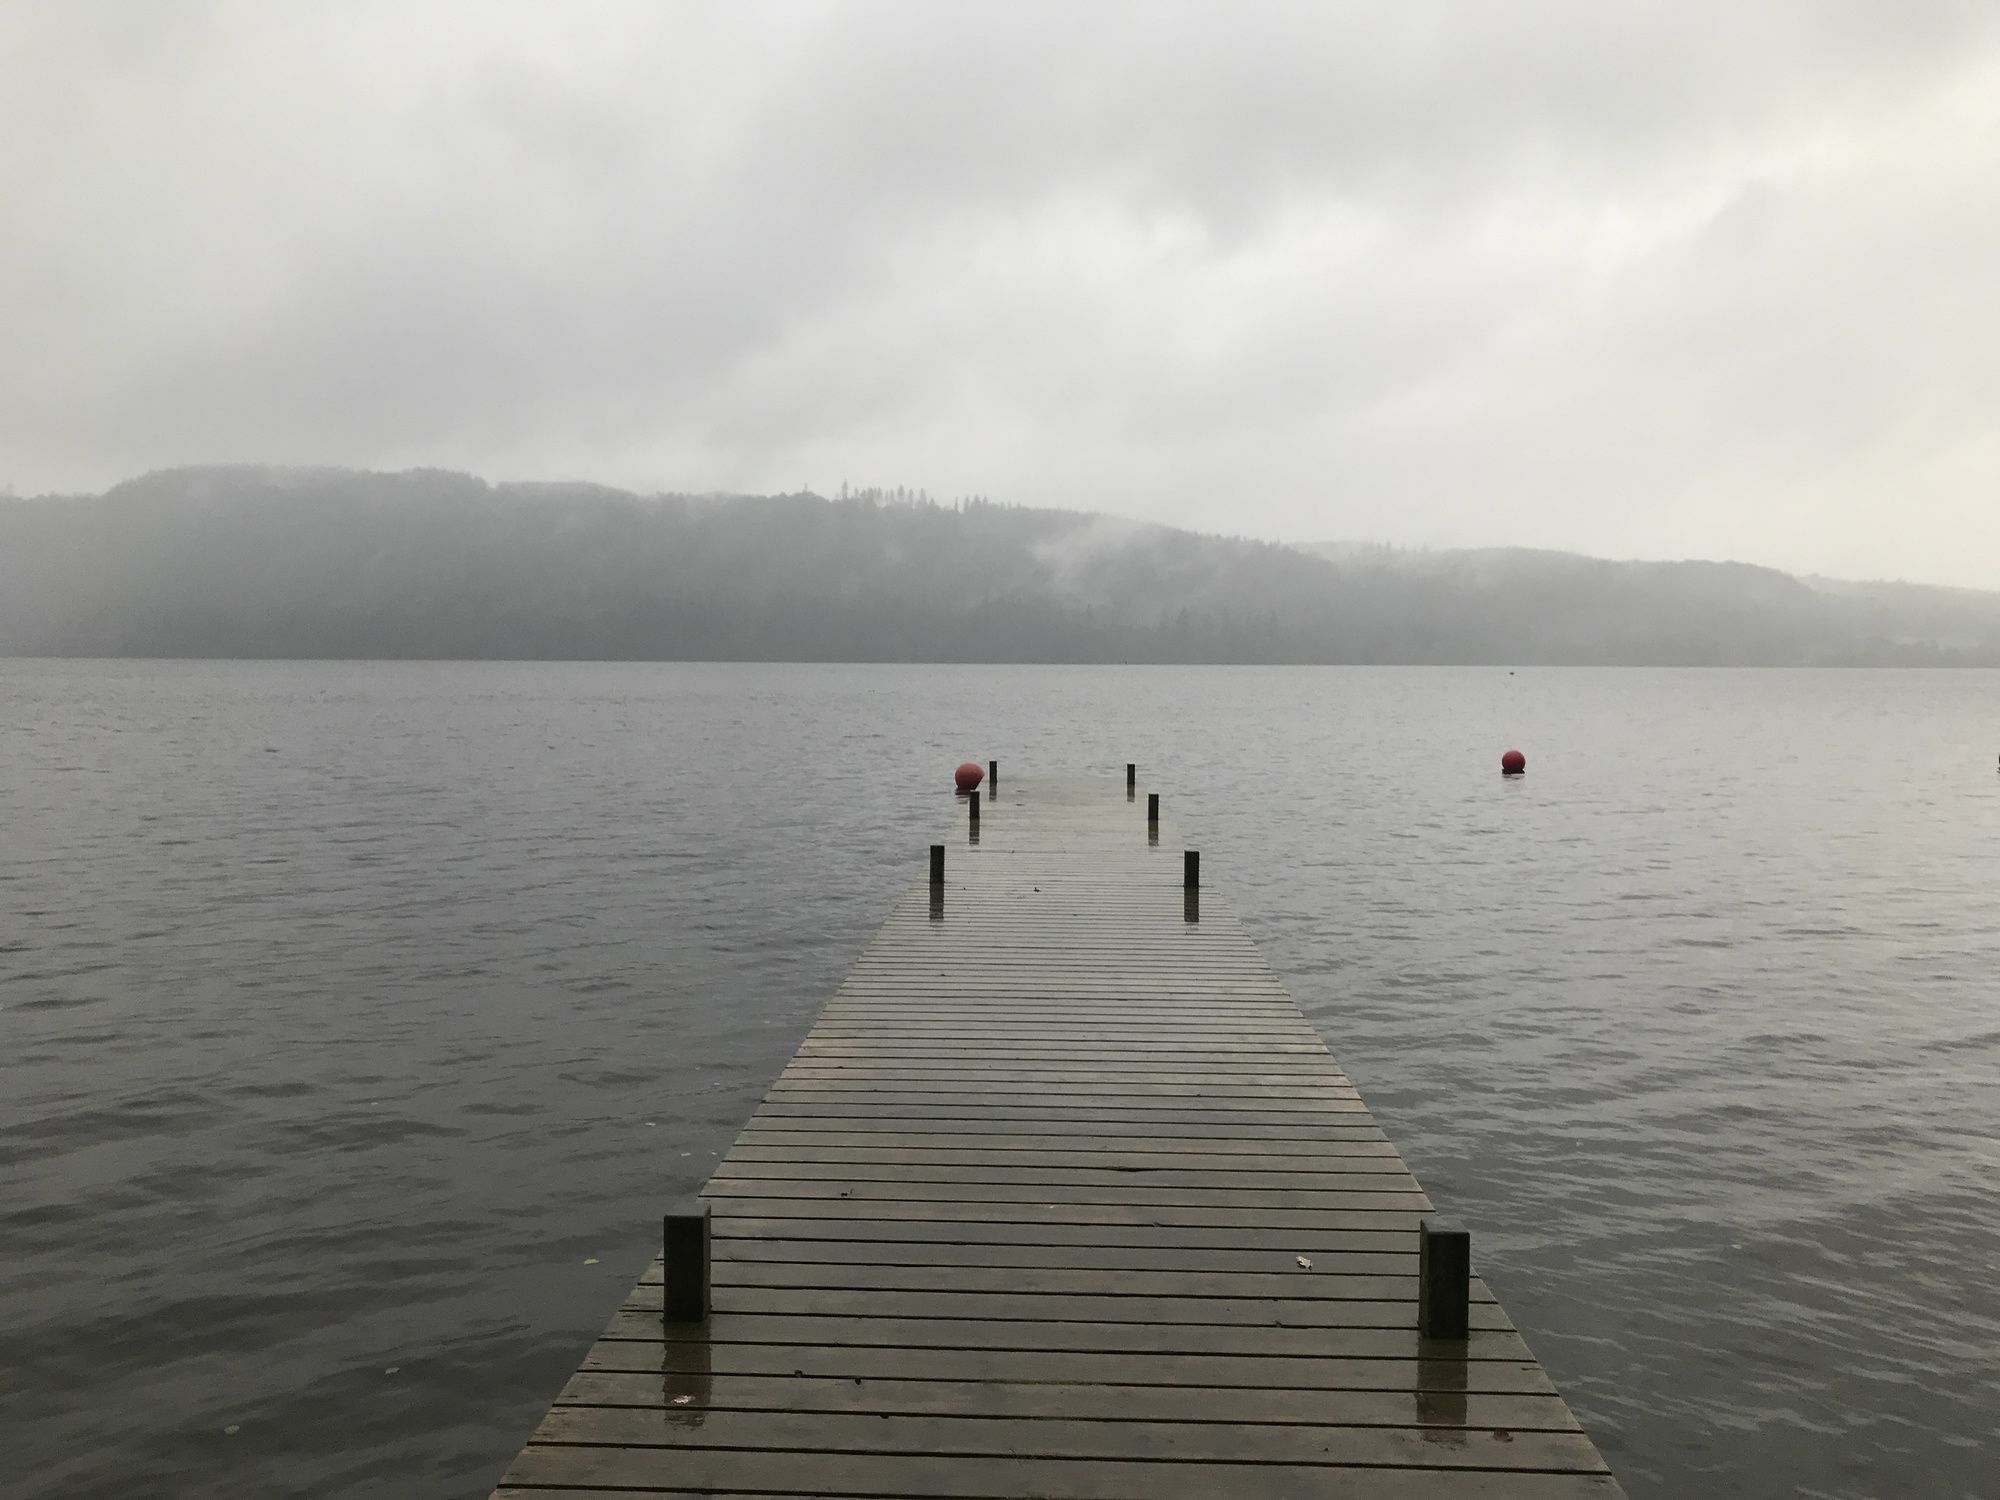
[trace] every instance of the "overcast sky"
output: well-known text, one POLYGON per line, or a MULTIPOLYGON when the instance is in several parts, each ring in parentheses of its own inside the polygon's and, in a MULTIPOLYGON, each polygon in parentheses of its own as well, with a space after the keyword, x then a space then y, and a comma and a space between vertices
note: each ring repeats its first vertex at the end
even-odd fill
POLYGON ((0 481, 19 493, 98 488, 149 468, 210 460, 449 466, 496 477, 584 477, 643 489, 836 490, 842 480, 1087 508, 1275 539, 1550 545, 1618 556, 1743 558, 1800 570, 2000 586, 2000 4, 1899 0, 1302 4, 440 3, 0 3, 0 481))

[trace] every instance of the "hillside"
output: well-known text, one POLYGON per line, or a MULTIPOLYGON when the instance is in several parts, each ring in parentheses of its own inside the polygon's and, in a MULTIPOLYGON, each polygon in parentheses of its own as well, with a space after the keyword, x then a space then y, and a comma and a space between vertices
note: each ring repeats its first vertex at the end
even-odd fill
POLYGON ((1400 553, 1368 548, 1292 549, 1083 514, 994 505, 885 502, 882 497, 636 495, 586 484, 499 484, 439 470, 387 474, 328 469, 199 468, 157 472, 98 495, 0 501, 0 652, 16 655, 1420 663, 2000 664, 2000 598, 1961 591, 1830 584, 1728 563, 1625 564, 1545 553, 1400 553))
POLYGON ((2000 661, 2000 594, 1958 588, 1803 577, 1749 564, 1701 561, 1613 561, 1558 551, 1518 548, 1407 550, 1370 544, 1319 543, 1300 549, 1329 561, 1348 578, 1405 579, 1413 589, 1439 592, 1516 644, 1523 660, 1608 661, 1683 661, 1690 652, 1723 662, 1737 649, 1766 664, 2000 661))

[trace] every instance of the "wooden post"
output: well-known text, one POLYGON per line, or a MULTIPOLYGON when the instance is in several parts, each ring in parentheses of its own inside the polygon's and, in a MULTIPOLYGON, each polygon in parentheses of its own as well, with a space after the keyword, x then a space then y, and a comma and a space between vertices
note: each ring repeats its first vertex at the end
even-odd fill
POLYGON ((988 764, 988 783, 990 789, 997 789, 998 779, 998 760, 990 760, 988 764))
POLYGON ((710 1217, 708 1204, 695 1198, 680 1201, 663 1218, 663 1280, 662 1319, 665 1324, 687 1324, 707 1321, 710 1308, 710 1217))
POLYGON ((1126 763, 1126 783, 1128 794, 1134 791, 1136 787, 1136 763, 1126 763))
POLYGON ((976 830, 980 817, 981 793, 975 789, 968 792, 969 820, 971 825, 976 830))
POLYGON ((1184 854, 1184 887, 1190 891, 1198 890, 1199 884, 1200 854, 1195 850, 1186 850, 1184 854))
POLYGON ((944 882, 944 867, 945 845, 933 843, 930 847, 930 884, 934 894, 941 893, 944 882))
POLYGON ((1419 1224, 1418 1332, 1421 1338, 1463 1340, 1468 1337, 1470 1264, 1469 1232, 1451 1220, 1425 1217, 1419 1224))
POLYGON ((1149 827, 1156 832, 1159 821, 1160 797, 1158 793, 1149 793, 1147 799, 1147 819, 1149 827))

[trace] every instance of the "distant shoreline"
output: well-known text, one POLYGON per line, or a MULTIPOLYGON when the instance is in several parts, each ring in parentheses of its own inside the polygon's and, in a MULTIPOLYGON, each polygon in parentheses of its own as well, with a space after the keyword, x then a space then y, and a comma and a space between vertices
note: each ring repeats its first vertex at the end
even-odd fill
POLYGON ((1619 562, 1527 548, 1442 551, 1293 546, 1200 534, 1098 514, 999 505, 977 496, 945 503, 911 491, 751 496, 636 495, 589 484, 495 485, 465 474, 221 467, 162 471, 87 497, 0 501, 0 656, 151 659, 1407 666, 2000 667, 2000 594, 1902 584, 1833 583, 1730 562, 1619 562))

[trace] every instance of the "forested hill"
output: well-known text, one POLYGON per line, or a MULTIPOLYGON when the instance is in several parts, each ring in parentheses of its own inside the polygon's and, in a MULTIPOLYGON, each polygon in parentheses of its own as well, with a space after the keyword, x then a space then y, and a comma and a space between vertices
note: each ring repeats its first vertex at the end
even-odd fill
POLYGON ((1735 564, 1616 564, 1535 552, 1413 554, 1341 547, 1331 556, 1065 511, 863 498, 640 496, 586 484, 491 484, 456 473, 206 468, 158 472, 97 495, 0 501, 0 652, 18 655, 1237 662, 1803 664, 2000 663, 2000 596, 1946 590, 1822 584, 1735 564))

